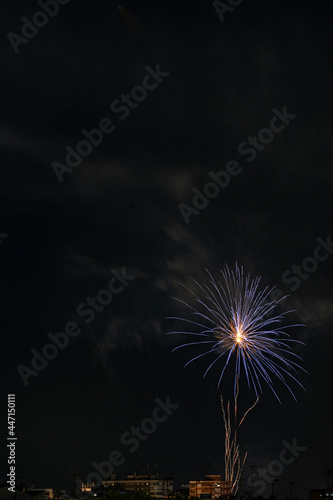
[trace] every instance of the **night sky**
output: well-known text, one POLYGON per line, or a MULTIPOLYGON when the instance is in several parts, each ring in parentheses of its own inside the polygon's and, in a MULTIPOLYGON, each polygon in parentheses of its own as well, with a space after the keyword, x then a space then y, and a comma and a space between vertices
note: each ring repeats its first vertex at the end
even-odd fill
MULTIPOLYGON (((180 325, 165 317, 189 314, 173 297, 191 300, 179 283, 190 285, 189 277, 207 283, 206 267, 216 276, 226 263, 233 268, 236 261, 252 276, 262 276, 262 286, 278 287, 288 298, 281 308, 297 310, 287 320, 307 325, 292 330, 293 337, 307 344, 296 349, 308 374, 296 373, 306 391, 293 384, 297 402, 276 382, 282 406, 266 386, 259 404, 248 417, 239 438, 243 452, 248 451, 243 488, 248 491, 247 475, 277 460, 286 440, 307 448, 279 476, 281 494, 289 490, 289 481, 296 481, 292 491, 301 494, 326 485, 323 469, 333 465, 332 449, 333 301, 331 278, 333 269, 332 222, 332 2, 240 1, 224 12, 210 1, 122 1, 121 6, 110 0, 64 0, 55 14, 34 16, 41 8, 35 0, 7 2, 1 6, 1 221, 0 228, 1 304, 1 443, 0 481, 5 482, 8 471, 6 444, 6 394, 16 393, 17 479, 39 487, 70 488, 72 470, 81 471, 83 480, 93 469, 92 462, 107 461, 111 450, 119 450, 126 460, 113 471, 120 476, 157 467, 161 476, 174 476, 177 484, 223 470, 223 425, 217 383, 219 367, 203 380, 205 363, 195 363, 184 369, 194 350, 171 351, 183 339, 165 334, 180 325), (120 436, 152 415, 158 398, 178 406, 132 453, 120 436), (40 354, 52 335, 63 332, 66 326, 74 335, 45 368, 29 374, 25 384, 17 366, 32 367, 33 348, 40 354), (111 282, 114 290, 111 301, 95 310, 86 304, 111 282), (217 193, 209 182, 225 169, 217 193), (42 27, 22 27, 34 18, 42 27), (201 198, 204 191, 216 197, 201 198)), ((255 395, 244 390, 244 408, 255 395)))

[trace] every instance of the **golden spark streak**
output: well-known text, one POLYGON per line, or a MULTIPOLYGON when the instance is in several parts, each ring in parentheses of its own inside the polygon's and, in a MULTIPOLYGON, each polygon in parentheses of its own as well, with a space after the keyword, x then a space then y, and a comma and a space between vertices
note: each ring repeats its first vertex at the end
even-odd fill
POLYGON ((236 333, 236 341, 237 343, 241 343, 244 339, 244 338, 241 328, 237 328, 236 333))

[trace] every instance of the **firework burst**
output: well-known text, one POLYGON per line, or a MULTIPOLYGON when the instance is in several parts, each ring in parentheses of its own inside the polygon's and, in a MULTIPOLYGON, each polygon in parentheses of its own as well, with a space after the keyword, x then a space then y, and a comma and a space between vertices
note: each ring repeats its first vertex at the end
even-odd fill
POLYGON ((194 317, 192 320, 179 317, 172 317, 168 319, 179 320, 186 323, 198 331, 173 331, 168 334, 183 334, 197 338, 178 346, 173 351, 184 347, 199 346, 206 347, 205 351, 189 360, 185 366, 200 358, 213 355, 214 359, 205 371, 204 376, 216 365, 220 363, 222 367, 218 383, 218 389, 227 368, 233 365, 234 375, 234 396, 236 393, 238 380, 245 374, 248 386, 254 390, 257 398, 262 392, 262 381, 267 384, 280 402, 274 386, 274 379, 278 380, 285 385, 296 401, 296 398, 289 384, 293 381, 304 389, 296 377, 298 370, 304 370, 296 361, 301 360, 300 356, 292 352, 291 345, 297 343, 304 344, 290 337, 286 329, 304 325, 295 324, 286 326, 281 325, 289 311, 278 314, 275 312, 276 308, 285 297, 275 300, 269 298, 270 294, 274 288, 259 289, 260 277, 251 279, 249 274, 245 276, 242 268, 236 264, 235 271, 230 270, 227 265, 221 272, 221 281, 216 281, 207 269, 210 280, 210 286, 191 280, 199 290, 199 294, 182 285, 194 298, 197 308, 179 299, 177 300, 191 310, 194 317))

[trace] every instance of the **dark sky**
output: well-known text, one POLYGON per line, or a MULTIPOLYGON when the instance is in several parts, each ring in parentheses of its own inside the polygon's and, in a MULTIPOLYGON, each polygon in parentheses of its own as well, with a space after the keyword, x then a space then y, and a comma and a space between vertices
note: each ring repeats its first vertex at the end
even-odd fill
MULTIPOLYGON (((183 368, 191 352, 171 351, 180 339, 164 335, 176 325, 165 317, 185 313, 171 297, 185 298, 179 283, 205 279, 204 267, 216 274, 226 264, 240 263, 253 276, 262 276, 263 285, 276 286, 290 296, 283 307, 297 310, 292 319, 307 325, 291 332, 307 345, 299 350, 309 375, 297 374, 307 391, 295 388, 297 403, 282 389, 282 406, 266 388, 258 407, 249 415, 240 438, 243 451, 249 451, 245 475, 278 459, 284 442, 295 440, 307 449, 279 475, 281 494, 293 479, 295 493, 325 485, 324 467, 332 466, 332 286, 333 257, 329 245, 332 228, 332 2, 244 1, 220 18, 211 1, 123 1, 120 8, 111 0, 70 0, 34 34, 20 42, 9 41, 8 32, 22 36, 23 16, 30 20, 41 8, 36 1, 7 2, 1 6, 1 218, 0 233, 9 235, 0 240, 2 338, 1 343, 1 451, 0 478, 5 483, 8 470, 5 442, 7 393, 16 393, 17 419, 17 478, 40 487, 68 487, 72 470, 80 470, 84 479, 93 469, 91 463, 105 461, 112 450, 120 449, 126 461, 113 472, 123 475, 157 465, 161 475, 174 475, 178 483, 209 473, 221 472, 223 459, 223 428, 215 373, 202 381, 203 364, 183 368), (32 348, 40 352, 50 340, 47 334, 61 332, 69 322, 76 322, 81 330, 47 366, 24 384, 16 366, 31 366, 32 348), (158 398, 167 399, 180 406, 132 453, 120 441, 122 434, 152 415, 158 398), (242 168, 207 206, 184 220, 178 205, 193 206, 194 188, 202 192, 214 172, 223 171, 232 159, 242 168), (75 148, 85 137, 82 131, 96 129, 104 118, 111 119, 113 130, 58 181, 53 162, 65 165, 66 147, 75 148), (122 272, 135 277, 88 323, 76 308, 108 285, 113 271, 122 272), (316 270, 297 280, 291 267, 304 264, 316 270), (246 143, 259 135, 265 140, 251 154, 246 143), (128 106, 117 102, 132 91, 139 98, 128 106), (283 112, 293 116, 283 122, 271 118, 283 112), (318 254, 318 237, 329 244, 318 254), (158 68, 163 77, 144 77, 158 68), (150 89, 134 89, 145 81, 150 89), (266 132, 271 123, 280 131, 266 132)), ((43 25, 44 15, 35 19, 43 25)))

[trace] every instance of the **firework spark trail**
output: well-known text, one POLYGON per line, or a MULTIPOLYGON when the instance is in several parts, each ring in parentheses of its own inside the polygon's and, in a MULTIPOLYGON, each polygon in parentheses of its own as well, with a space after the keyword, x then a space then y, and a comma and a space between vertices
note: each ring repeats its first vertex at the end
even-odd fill
POLYGON ((234 363, 235 376, 234 381, 234 397, 236 393, 236 380, 240 379, 243 371, 249 387, 254 389, 257 398, 262 391, 262 380, 267 384, 280 402, 280 400, 274 387, 274 378, 278 379, 290 392, 296 401, 294 393, 288 383, 290 379, 303 387, 294 374, 299 370, 304 370, 294 359, 302 359, 291 350, 291 343, 304 343, 291 338, 285 329, 303 325, 296 324, 279 327, 289 311, 268 317, 285 297, 275 300, 269 300, 269 295, 274 288, 267 287, 259 291, 260 276, 251 280, 250 275, 244 276, 243 268, 236 265, 236 271, 230 271, 227 265, 221 272, 224 283, 215 280, 211 273, 207 270, 210 280, 210 286, 191 280, 199 289, 202 294, 202 298, 184 285, 182 285, 194 298, 199 307, 198 309, 177 298, 175 299, 188 308, 198 321, 177 317, 168 318, 185 322, 200 329, 200 332, 192 331, 173 331, 168 334, 175 333, 196 336, 197 340, 177 346, 173 351, 184 347, 195 346, 208 346, 208 350, 190 359, 185 366, 200 358, 213 354, 217 355, 205 371, 204 378, 218 361, 224 361, 218 383, 219 388, 227 367, 234 363))
POLYGON ((222 394, 220 396, 222 412, 225 430, 225 481, 229 481, 231 484, 231 492, 234 496, 237 493, 240 479, 247 456, 247 452, 246 451, 242 460, 241 459, 239 445, 237 438, 238 431, 249 412, 255 407, 259 400, 258 397, 255 402, 244 414, 239 423, 237 423, 239 386, 237 381, 237 389, 234 404, 233 427, 231 421, 230 401, 229 400, 225 411, 222 394))

